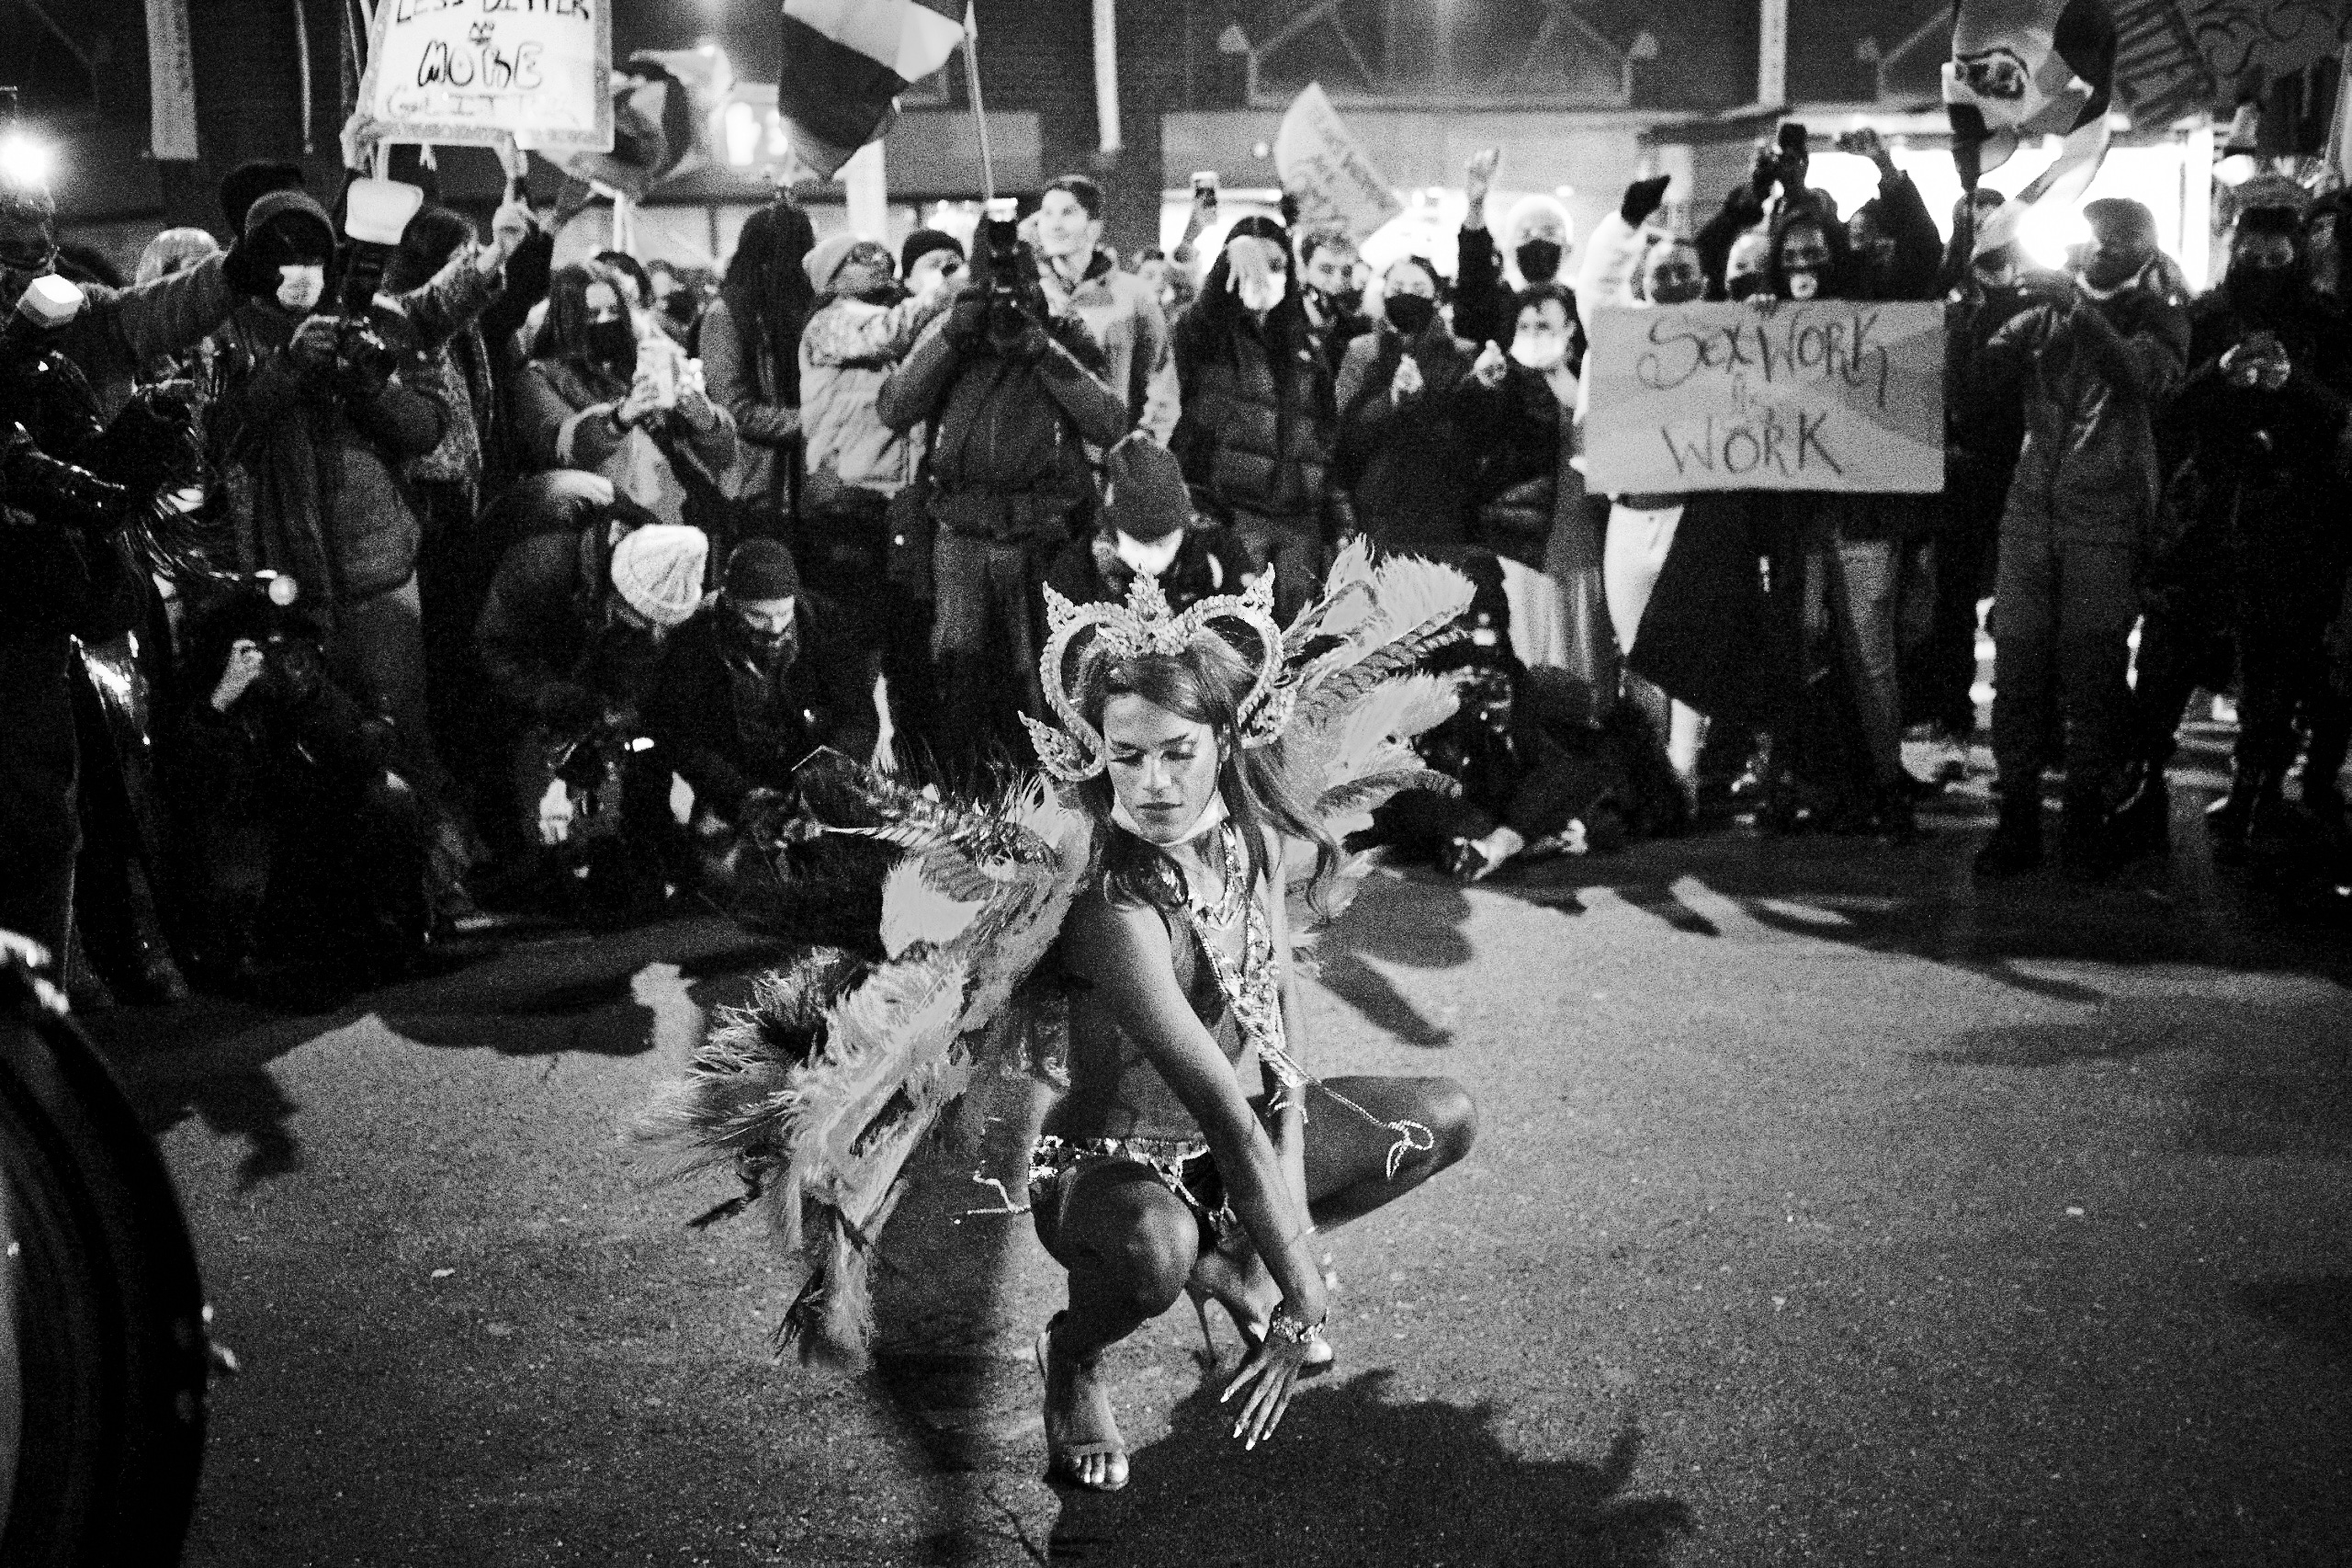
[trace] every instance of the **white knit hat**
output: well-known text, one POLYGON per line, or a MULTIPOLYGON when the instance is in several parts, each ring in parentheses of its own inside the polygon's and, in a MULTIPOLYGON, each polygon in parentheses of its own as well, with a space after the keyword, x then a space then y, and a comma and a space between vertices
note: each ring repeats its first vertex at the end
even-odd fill
POLYGON ((621 538, 615 549, 609 572, 615 588, 630 608, 660 626, 673 627, 687 620, 700 605, 709 546, 704 532, 692 526, 656 524, 641 526, 621 538))

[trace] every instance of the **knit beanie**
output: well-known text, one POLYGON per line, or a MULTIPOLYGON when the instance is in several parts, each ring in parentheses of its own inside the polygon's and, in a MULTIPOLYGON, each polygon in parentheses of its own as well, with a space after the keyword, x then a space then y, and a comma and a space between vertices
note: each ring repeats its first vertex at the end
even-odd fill
POLYGON ((829 292, 833 276, 861 241, 861 236, 852 232, 844 231, 826 237, 812 247, 804 259, 804 267, 813 288, 820 296, 829 292))
POLYGON ((219 197, 231 236, 246 233, 249 210, 259 197, 272 191, 304 187, 305 173, 298 164, 272 161, 251 161, 232 169, 220 182, 219 197))
POLYGON ((953 252, 960 260, 965 254, 964 248, 952 234, 934 229, 917 229, 908 235, 902 245, 900 255, 900 271, 902 276, 910 276, 917 261, 926 254, 941 251, 953 252))
POLYGON ((262 195, 248 209, 243 236, 271 265, 291 265, 299 258, 313 264, 333 260, 335 250, 335 229, 324 208, 304 192, 283 188, 262 195))
POLYGON ((1156 542, 1186 526, 1193 516, 1190 496, 1178 459, 1147 434, 1137 431, 1120 440, 1104 457, 1106 492, 1103 506, 1103 519, 1110 527, 1141 542, 1156 542))
POLYGON ((610 570, 613 585, 626 604, 659 626, 673 627, 687 620, 700 605, 708 549, 707 538, 698 528, 676 525, 654 525, 637 529, 620 540, 614 550, 610 570))
POLYGON ((738 546, 728 559, 723 585, 731 602, 773 601, 799 595, 801 584, 790 551, 777 540, 754 537, 738 546))

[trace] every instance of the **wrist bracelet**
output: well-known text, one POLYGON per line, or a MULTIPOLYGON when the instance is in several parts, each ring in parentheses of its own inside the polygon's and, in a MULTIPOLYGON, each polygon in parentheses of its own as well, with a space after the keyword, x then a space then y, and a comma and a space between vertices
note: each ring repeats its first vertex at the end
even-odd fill
POLYGON ((1267 1340, 1296 1345, 1303 1345, 1318 1342, 1323 1338, 1323 1322, 1308 1323, 1284 1301, 1270 1316, 1266 1332, 1267 1340))

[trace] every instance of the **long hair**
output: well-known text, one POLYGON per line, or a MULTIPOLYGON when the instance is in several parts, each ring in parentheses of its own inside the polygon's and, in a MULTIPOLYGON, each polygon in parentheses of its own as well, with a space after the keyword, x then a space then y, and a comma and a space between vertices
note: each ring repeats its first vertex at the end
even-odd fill
POLYGON ((585 362, 592 357, 588 333, 592 317, 585 295, 592 283, 602 282, 618 290, 614 276, 599 264, 575 263, 557 268, 550 274, 545 316, 533 343, 533 358, 585 362))
MULTIPOLYGON (((1262 877, 1275 898, 1284 896, 1266 844, 1267 829, 1316 845, 1316 867, 1307 891, 1310 904, 1321 909, 1340 866, 1339 846, 1286 776, 1281 742, 1255 750, 1240 744, 1240 705, 1255 680, 1252 665, 1222 637, 1203 637, 1175 654, 1083 655, 1075 698, 1081 716, 1100 732, 1104 712, 1113 697, 1131 694, 1210 729, 1220 752, 1217 788, 1245 847, 1252 889, 1262 877)), ((1114 902, 1166 908, 1176 895, 1167 864, 1152 845, 1111 823, 1115 788, 1105 773, 1084 782, 1079 794, 1103 830, 1103 886, 1114 902)))
POLYGON ((813 225, 804 210, 780 200, 752 213, 745 220, 720 288, 747 363, 756 364, 763 355, 772 359, 778 400, 788 406, 798 406, 798 347, 801 335, 816 307, 816 291, 803 265, 815 242, 813 225))
POLYGON ((1782 260, 1785 243, 1792 230, 1809 226, 1822 236, 1827 255, 1819 299, 1842 299, 1850 296, 1853 273, 1852 252, 1844 224, 1811 207, 1785 203, 1771 221, 1766 269, 1767 288, 1777 298, 1787 299, 1787 276, 1782 260))

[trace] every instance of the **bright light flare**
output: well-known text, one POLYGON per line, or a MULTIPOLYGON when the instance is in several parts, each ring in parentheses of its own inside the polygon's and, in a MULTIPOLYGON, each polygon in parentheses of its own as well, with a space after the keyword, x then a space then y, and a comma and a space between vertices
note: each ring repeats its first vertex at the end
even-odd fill
POLYGON ((44 188, 49 185, 56 165, 56 150, 49 142, 20 130, 13 130, 0 135, 0 181, 22 187, 44 188))

